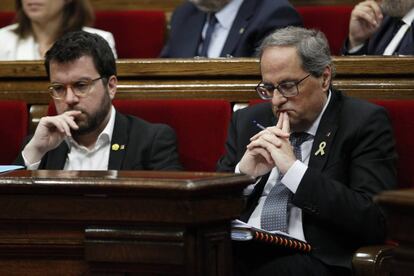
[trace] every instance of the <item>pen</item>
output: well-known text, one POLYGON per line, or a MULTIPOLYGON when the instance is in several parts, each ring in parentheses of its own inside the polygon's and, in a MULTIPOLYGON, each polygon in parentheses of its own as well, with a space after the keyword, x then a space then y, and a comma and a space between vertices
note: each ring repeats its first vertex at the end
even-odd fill
POLYGON ((267 129, 266 128, 255 120, 253 120, 253 124, 259 128, 263 130, 267 129))

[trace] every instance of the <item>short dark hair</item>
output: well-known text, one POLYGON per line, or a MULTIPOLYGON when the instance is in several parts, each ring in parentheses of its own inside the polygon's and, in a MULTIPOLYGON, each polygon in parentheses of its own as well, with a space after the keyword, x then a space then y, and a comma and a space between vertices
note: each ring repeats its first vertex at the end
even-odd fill
POLYGON ((99 35, 83 31, 77 31, 75 32, 71 32, 66 34, 57 40, 51 48, 46 52, 45 59, 45 68, 48 76, 50 79, 50 62, 54 61, 60 63, 66 63, 74 61, 84 56, 88 56, 92 57, 96 69, 100 76, 107 79, 111 76, 117 74, 116 69, 116 64, 114 55, 107 41, 99 35))
MULTIPOLYGON (((63 17, 62 24, 59 29, 58 33, 54 34, 53 35, 52 39, 55 40, 67 32, 81 30, 85 26, 92 26, 95 18, 92 7, 89 0, 71 0, 66 3, 63 9, 63 17)), ((32 34, 32 30, 31 21, 25 13, 24 14, 22 0, 15 0, 16 20, 19 26, 14 30, 20 38, 24 38, 31 34, 32 34)))

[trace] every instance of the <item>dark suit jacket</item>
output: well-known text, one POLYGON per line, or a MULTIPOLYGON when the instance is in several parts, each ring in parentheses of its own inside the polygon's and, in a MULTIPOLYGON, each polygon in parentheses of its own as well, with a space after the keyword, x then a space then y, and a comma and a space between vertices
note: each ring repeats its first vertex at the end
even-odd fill
MULTIPOLYGON (((175 133, 169 126, 161 124, 152 124, 133 116, 126 115, 116 112, 115 122, 111 144, 125 145, 125 149, 114 150, 110 149, 108 170, 182 170, 177 150, 175 133)), ((64 168, 68 151, 67 143, 63 141, 57 148, 48 152, 42 159, 38 169, 46 169, 59 170, 64 168)), ((15 164, 25 165, 21 153, 15 164)))
MULTIPOLYGON (((347 39, 342 48, 341 52, 345 55, 383 55, 384 50, 388 45, 398 30, 399 28, 398 21, 400 21, 400 18, 395 18, 388 16, 386 16, 383 21, 377 32, 368 40, 360 50, 355 53, 350 54, 348 47, 349 43, 347 39)), ((408 29, 396 50, 394 54, 399 55, 414 55, 414 31, 413 33, 414 22, 412 22, 411 27, 408 29)))
MULTIPOLYGON (((291 25, 302 26, 302 21, 300 16, 287 0, 244 0, 234 21, 220 56, 225 57, 229 55, 236 57, 246 57, 253 56, 257 48, 261 42, 269 33, 275 29, 291 25)), ((175 10, 171 19, 170 30, 170 37, 161 54, 161 57, 174 58, 190 58, 198 55, 197 51, 200 43, 202 30, 205 23, 207 14, 201 11, 192 3, 186 2, 175 10)))
MULTIPOLYGON (((313 246, 312 254, 326 264, 351 268, 351 256, 358 247, 383 241, 385 234, 384 216, 377 205, 373 203, 372 197, 379 192, 396 187, 396 156, 391 125, 385 110, 381 107, 359 100, 347 97, 337 91, 333 91, 330 103, 322 117, 315 137, 307 170, 292 200, 293 204, 302 209, 303 228, 306 240, 313 246), (322 141, 326 142, 325 152, 323 156, 315 155, 322 141)), ((269 103, 262 103, 236 112, 233 117, 229 131, 229 137, 226 145, 227 153, 218 163, 218 171, 233 171, 243 154, 251 136, 260 131, 251 121, 255 120, 266 126, 275 125, 276 120, 272 113, 269 103)), ((245 212, 240 218, 247 221, 257 204, 269 174, 262 178, 248 198, 245 212)))

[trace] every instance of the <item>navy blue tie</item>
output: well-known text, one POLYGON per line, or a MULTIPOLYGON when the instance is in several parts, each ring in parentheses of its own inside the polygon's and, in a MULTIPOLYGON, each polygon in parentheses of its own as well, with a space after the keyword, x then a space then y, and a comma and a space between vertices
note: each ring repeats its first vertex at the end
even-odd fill
POLYGON ((218 22, 216 17, 214 13, 210 13, 208 16, 208 24, 207 29, 204 40, 202 42, 202 47, 199 54, 200 56, 207 57, 207 53, 212 36, 215 26, 217 23, 218 22))

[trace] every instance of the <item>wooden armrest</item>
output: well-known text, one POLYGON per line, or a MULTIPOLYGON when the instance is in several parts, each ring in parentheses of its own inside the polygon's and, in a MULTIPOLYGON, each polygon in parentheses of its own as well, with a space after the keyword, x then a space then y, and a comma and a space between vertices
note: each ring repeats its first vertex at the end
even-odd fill
POLYGON ((395 246, 391 245, 387 245, 383 245, 369 246, 359 248, 353 256, 352 262, 354 274, 356 276, 389 276, 391 268, 390 266, 395 246))

